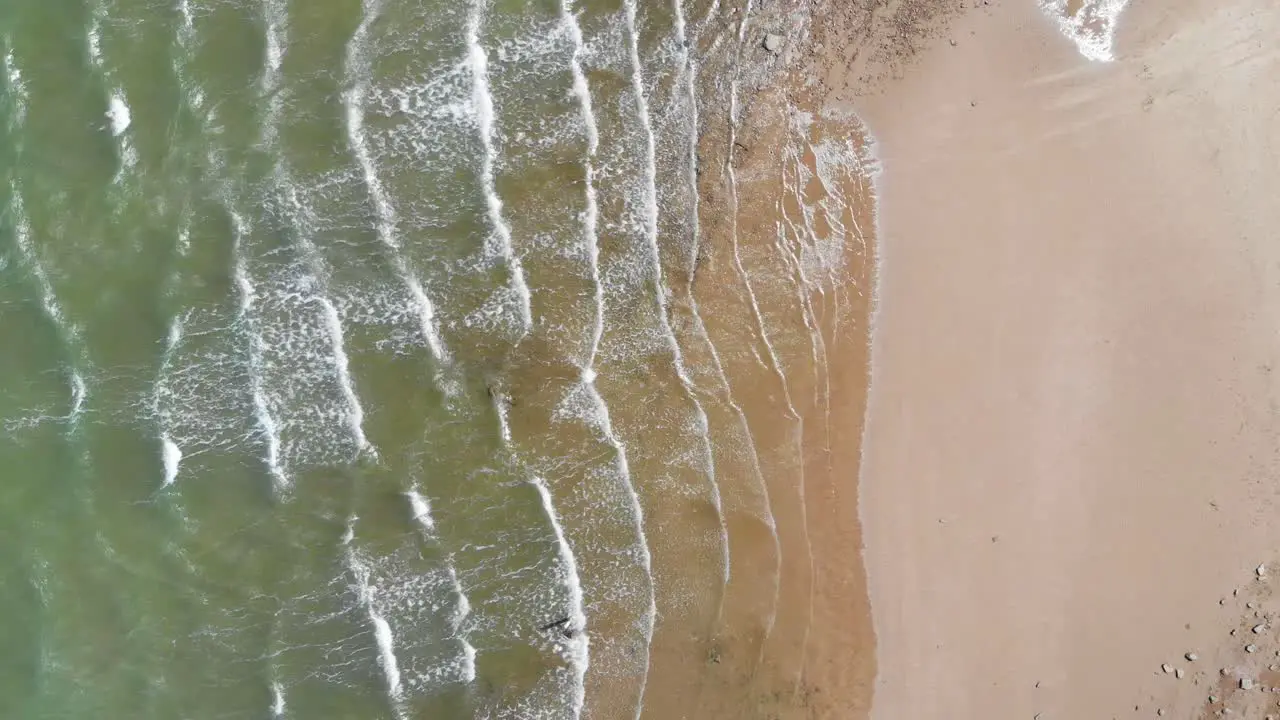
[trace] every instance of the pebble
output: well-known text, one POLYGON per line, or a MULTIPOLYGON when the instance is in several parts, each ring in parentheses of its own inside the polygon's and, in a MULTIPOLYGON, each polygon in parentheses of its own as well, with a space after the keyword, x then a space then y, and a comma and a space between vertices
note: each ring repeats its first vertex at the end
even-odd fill
POLYGON ((1194 652, 1187 652, 1184 657, 1190 662, 1194 662, 1198 659, 1198 655, 1194 652))
POLYGON ((1256 575, 1260 578, 1266 577, 1266 568, 1265 564, 1260 564, 1255 571, 1256 575))
POLYGON ((1266 628, 1266 624, 1258 624, 1251 629, 1254 634, 1261 634, 1266 628))
POLYGON ((1253 653, 1257 651, 1257 646, 1253 644, 1249 644, 1245 646, 1245 651, 1248 653, 1253 653))
POLYGON ((1163 716, 1165 715, 1165 711, 1161 708, 1162 709, 1157 709, 1157 715, 1159 716, 1163 716))
POLYGON ((1184 670, 1180 668, 1176 668, 1174 674, 1177 679, 1182 679, 1184 676, 1184 670))
POLYGON ((1280 665, 1274 664, 1269 665, 1269 670, 1274 671, 1272 672, 1280 671, 1280 665))
POLYGON ((1239 683, 1240 689, 1245 690, 1249 690, 1253 689, 1254 685, 1253 680, 1249 678, 1242 678, 1239 683))
POLYGON ((1170 665, 1166 663, 1161 666, 1162 671, 1167 674, 1172 673, 1175 669, 1170 665))
POLYGON ((765 35, 763 42, 763 45, 766 50, 771 53, 776 53, 780 51, 783 41, 783 37, 777 34, 770 33, 765 35))

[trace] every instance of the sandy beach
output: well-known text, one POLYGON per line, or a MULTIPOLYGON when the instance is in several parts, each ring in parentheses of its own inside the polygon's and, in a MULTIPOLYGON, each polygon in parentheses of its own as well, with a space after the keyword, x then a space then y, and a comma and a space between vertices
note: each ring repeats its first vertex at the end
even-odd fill
POLYGON ((1277 290, 1280 273, 1274 119, 1280 105, 1275 38, 1280 8, 1257 0, 1134 2, 1121 15, 1111 63, 1088 60, 1035 3, 1002 0, 929 20, 907 59, 830 58, 834 104, 855 108, 879 140, 881 247, 860 507, 878 663, 872 718, 1011 718, 1214 717, 1227 710, 1251 719, 1275 712, 1280 652, 1268 564, 1280 557, 1277 511, 1277 290))

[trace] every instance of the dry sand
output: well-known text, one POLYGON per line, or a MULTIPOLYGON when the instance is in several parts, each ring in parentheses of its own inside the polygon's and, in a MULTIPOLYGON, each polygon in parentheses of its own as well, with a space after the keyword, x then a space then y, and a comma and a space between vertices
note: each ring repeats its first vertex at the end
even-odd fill
POLYGON ((890 67, 843 53, 828 80, 876 133, 884 171, 880 184, 881 262, 860 502, 879 665, 872 717, 882 720, 1029 718, 1210 717, 1229 706, 1241 717, 1261 718, 1280 696, 1259 691, 1279 682, 1271 577, 1255 578, 1255 567, 1280 557, 1280 421, 1280 201, 1280 54, 1280 6, 1269 0, 1134 0, 1122 17, 1111 64, 1086 61, 1030 0, 1002 0, 961 12, 910 60, 890 67))

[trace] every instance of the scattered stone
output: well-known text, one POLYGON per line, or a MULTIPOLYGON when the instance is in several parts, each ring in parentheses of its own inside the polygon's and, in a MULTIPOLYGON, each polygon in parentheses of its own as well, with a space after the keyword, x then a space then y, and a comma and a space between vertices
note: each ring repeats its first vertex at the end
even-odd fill
POLYGON ((1245 690, 1252 690, 1254 687, 1254 681, 1249 678, 1242 678, 1239 683, 1240 689, 1245 690))
POLYGON ((1169 664, 1165 663, 1161 667, 1165 674, 1169 674, 1173 672, 1174 668, 1169 664))
POLYGON ((1223 677, 1227 677, 1231 674, 1230 673, 1229 669, 1224 667, 1220 669, 1220 673, 1223 677))
POLYGON ((1236 629, 1232 629, 1229 633, 1230 636, 1234 637, 1238 634, 1236 629))
POLYGON ((768 52, 776 54, 780 51, 783 43, 783 36, 776 34, 770 33, 765 35, 763 42, 763 46, 768 52))
POLYGON ((1159 716, 1163 716, 1165 715, 1165 711, 1161 708, 1162 709, 1157 709, 1157 715, 1159 716))
POLYGON ((1208 702, 1211 704, 1217 703, 1218 699, 1215 695, 1209 695, 1208 698, 1208 702))
POLYGON ((1261 634, 1266 628, 1265 623, 1256 625, 1252 629, 1253 634, 1261 634))
POLYGON ((1176 668, 1174 674, 1177 679, 1182 679, 1184 676, 1184 670, 1180 668, 1176 668))
POLYGON ((1263 579, 1266 575, 1266 569, 1265 564, 1261 564, 1255 569, 1256 576, 1263 579))
POLYGON ((1248 653, 1255 653, 1257 650, 1257 646, 1253 644, 1249 644, 1245 646, 1245 651, 1248 653))
POLYGON ((955 39, 951 39, 949 44, 953 47, 956 47, 958 43, 955 39))
POLYGON ((1190 662, 1194 662, 1198 659, 1198 655, 1194 652, 1187 652, 1184 657, 1190 662))

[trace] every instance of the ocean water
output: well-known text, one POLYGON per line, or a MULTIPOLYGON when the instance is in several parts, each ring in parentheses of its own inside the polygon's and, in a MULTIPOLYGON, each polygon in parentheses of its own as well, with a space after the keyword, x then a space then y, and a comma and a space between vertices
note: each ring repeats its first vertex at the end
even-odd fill
MULTIPOLYGON (((739 482, 766 531, 774 527, 750 431, 713 345, 690 359, 667 310, 674 276, 694 267, 698 243, 696 46, 724 53, 748 39, 743 21, 711 23, 721 4, 622 0, 17 0, 0 5, 0 641, 0 718, 614 718, 640 714, 660 616, 683 617, 667 600, 713 619, 732 571, 723 486, 739 482), (756 470, 734 479, 716 473, 732 456, 756 470), (730 408, 726 429, 711 429, 708 413, 730 408)), ((818 249, 811 213, 792 217, 796 275, 829 273, 841 244, 818 249)), ((809 182, 799 151, 789 159, 796 182, 809 182)))

